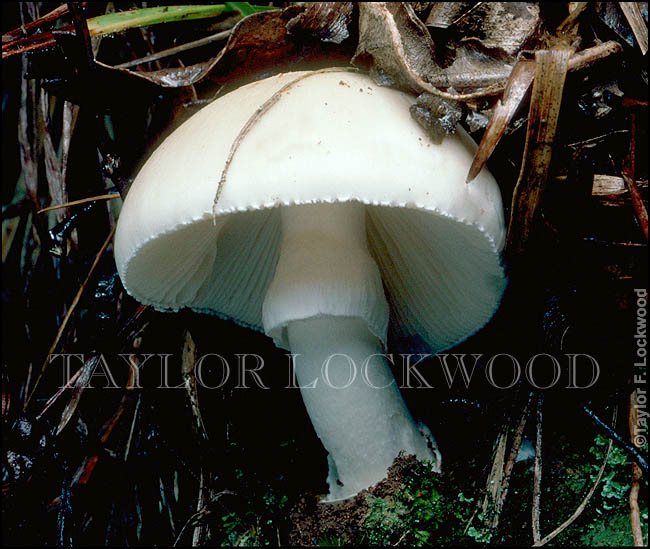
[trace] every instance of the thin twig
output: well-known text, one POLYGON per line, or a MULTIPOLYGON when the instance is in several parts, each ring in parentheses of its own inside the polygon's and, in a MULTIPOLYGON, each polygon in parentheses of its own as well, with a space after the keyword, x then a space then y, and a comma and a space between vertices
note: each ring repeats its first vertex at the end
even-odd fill
POLYGON ((90 33, 83 8, 79 2, 69 2, 68 4, 70 11, 73 16, 73 22, 77 39, 80 42, 85 54, 85 67, 77 67, 80 69, 92 69, 94 66, 94 56, 93 54, 90 33))
MULTIPOLYGON (((610 437, 605 455, 598 474, 594 483, 579 506, 573 514, 562 524, 546 536, 533 544, 533 547, 543 546, 558 535, 576 520, 586 507, 589 501, 597 489, 606 467, 613 442, 610 437)), ((617 413, 617 408, 615 408, 613 415, 613 423, 615 422, 617 413)))
POLYGON ((83 364, 72 377, 68 380, 66 384, 57 391, 57 393, 50 398, 45 405, 42 411, 36 417, 36 421, 40 420, 47 411, 56 401, 65 390, 72 388, 84 368, 83 364))
MULTIPOLYGON (((630 524, 635 546, 640 547, 645 545, 643 541, 643 535, 638 498, 640 490, 640 481, 642 477, 642 473, 641 469, 637 463, 633 461, 632 466, 631 485, 628 499, 630 510, 630 524)), ((629 398, 628 427, 632 442, 635 443, 639 423, 638 414, 639 405, 637 399, 638 392, 636 390, 631 393, 629 398)))
MULTIPOLYGON (((31 32, 41 28, 55 21, 69 12, 69 8, 67 4, 63 4, 45 15, 38 18, 2 35, 2 44, 6 45, 17 40, 28 36, 31 32)), ((85 6, 88 2, 83 2, 81 6, 85 6)))
MULTIPOLYGON (((205 505, 205 490, 206 490, 204 478, 204 473, 201 467, 200 476, 200 480, 198 498, 196 508, 198 512, 202 511, 205 505)), ((199 546, 201 541, 203 530, 203 523, 197 523, 194 529, 192 540, 192 546, 199 546)))
POLYGON ((532 398, 532 392, 528 399, 520 417, 519 422, 515 431, 511 448, 510 453, 504 467, 504 473, 501 490, 500 498, 497 503, 496 512, 498 521, 498 516, 503 508, 507 494, 510 480, 516 459, 520 449, 524 431, 529 413, 529 410, 532 398))
POLYGON ((132 420, 128 438, 125 445, 124 456, 124 461, 126 462, 128 458, 130 447, 134 432, 137 418, 141 401, 142 395, 141 391, 138 394, 138 399, 135 406, 133 414, 133 420, 132 420))
POLYGON ((208 503, 190 517, 183 526, 180 531, 173 544, 173 546, 177 546, 181 539, 186 529, 197 521, 210 513, 208 509, 209 504, 217 502, 222 496, 227 495, 235 495, 235 493, 229 490, 223 490, 212 497, 208 503))
POLYGON ((185 44, 184 44, 154 53, 138 59, 132 60, 112 67, 116 69, 125 69, 149 62, 154 61, 202 46, 229 37, 232 32, 232 28, 185 44))
POLYGON ((592 421, 603 433, 606 436, 617 443, 633 460, 637 462, 646 475, 648 473, 648 465, 646 460, 639 452, 636 448, 632 446, 625 440, 611 427, 605 423, 591 410, 588 407, 583 405, 582 410, 589 416, 592 421))
POLYGON ((623 162, 622 176, 628 188, 629 194, 638 220, 647 241, 648 239, 648 216, 646 208, 635 181, 636 165, 636 114, 630 111, 630 138, 628 152, 623 162))
POLYGON ((567 34, 575 28, 577 21, 580 16, 588 6, 588 2, 577 2, 574 8, 568 16, 559 25, 556 30, 558 34, 567 34))
POLYGON ((49 207, 43 208, 37 211, 38 214, 44 213, 50 211, 73 206, 86 203, 91 202, 102 200, 110 200, 120 198, 120 195, 117 193, 110 193, 112 194, 107 194, 90 197, 73 201, 67 202, 63 204, 54 205, 49 207))
POLYGON ((495 456, 487 484, 486 494, 482 504, 482 510, 484 514, 489 508, 491 497, 493 502, 492 513, 486 523, 490 530, 494 530, 498 527, 500 515, 506 499, 510 478, 520 448, 532 398, 532 393, 530 393, 521 414, 513 436, 512 445, 507 460, 504 460, 507 441, 507 428, 501 432, 496 446, 495 456))
POLYGON ((581 51, 576 53, 569 59, 568 68, 569 71, 575 71, 583 69, 613 54, 619 53, 623 51, 622 45, 615 41, 608 41, 603 43, 581 51))
POLYGON ((540 511, 541 489, 542 467, 542 422, 543 394, 539 394, 537 402, 536 417, 536 437, 534 466, 533 489, 532 514, 532 530, 534 542, 539 542, 541 538, 540 527, 540 511))
POLYGON ((82 295, 100 260, 111 241, 115 231, 114 227, 106 239, 98 253, 90 269, 86 278, 80 287, 67 312, 63 320, 55 338, 46 356, 39 375, 29 396, 26 401, 23 409, 26 409, 35 393, 38 386, 49 363, 49 358, 56 348, 75 309, 82 295))
MULTIPOLYGON (((181 6, 163 6, 139 9, 108 14, 90 18, 86 24, 90 37, 111 34, 134 28, 166 22, 210 18, 215 17, 226 11, 233 11, 220 5, 181 6)), ((56 46, 56 40, 52 31, 47 31, 21 38, 2 44, 2 60, 15 55, 32 51, 44 50, 56 46)), ((58 32, 69 32, 75 29, 75 25, 67 25, 57 29, 58 32)), ((83 2, 79 5, 83 7, 83 2)))

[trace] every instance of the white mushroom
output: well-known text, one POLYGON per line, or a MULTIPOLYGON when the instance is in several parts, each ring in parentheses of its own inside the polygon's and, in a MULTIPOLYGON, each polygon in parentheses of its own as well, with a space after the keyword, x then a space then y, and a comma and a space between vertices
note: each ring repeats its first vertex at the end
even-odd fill
POLYGON ((124 287, 135 299, 165 311, 186 307, 218 315, 271 336, 277 346, 296 353, 296 374, 310 418, 329 456, 329 501, 346 498, 380 481, 400 450, 440 463, 440 455, 406 407, 385 356, 388 335, 403 345, 425 345, 431 353, 447 349, 479 330, 496 311, 506 283, 500 258, 505 232, 500 192, 494 178, 485 170, 468 186, 464 180, 476 146, 462 129, 435 146, 408 113, 414 99, 400 91, 376 86, 366 75, 343 71, 283 74, 241 87, 209 104, 172 133, 150 157, 134 181, 122 210, 115 240, 115 258, 124 287), (213 218, 213 199, 231 147, 247 121, 278 90, 299 77, 251 127, 234 153, 213 218))

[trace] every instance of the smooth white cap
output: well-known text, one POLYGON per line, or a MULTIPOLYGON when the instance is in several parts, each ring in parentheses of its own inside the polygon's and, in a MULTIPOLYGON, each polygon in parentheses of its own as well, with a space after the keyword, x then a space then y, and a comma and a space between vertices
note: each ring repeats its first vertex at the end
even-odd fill
POLYGON ((124 286, 135 299, 167 311, 185 307, 222 316, 262 331, 262 305, 277 263, 281 236, 279 206, 357 201, 367 206, 368 247, 379 268, 391 313, 391 328, 398 343, 422 342, 433 352, 446 349, 480 329, 496 311, 506 284, 500 257, 505 235, 501 196, 494 178, 484 169, 469 186, 464 180, 477 146, 462 129, 435 146, 408 112, 414 98, 397 90, 377 86, 367 75, 345 71, 314 74, 291 87, 253 126, 234 155, 217 209, 217 226, 213 224, 212 207, 220 176, 234 140, 249 118, 274 92, 303 73, 286 73, 241 87, 206 106, 171 134, 149 158, 135 180, 122 208, 115 240, 115 259, 124 286))

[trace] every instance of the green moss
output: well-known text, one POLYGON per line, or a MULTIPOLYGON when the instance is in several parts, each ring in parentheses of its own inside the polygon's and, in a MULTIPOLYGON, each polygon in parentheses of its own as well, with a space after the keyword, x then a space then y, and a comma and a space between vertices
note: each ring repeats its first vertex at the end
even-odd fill
POLYGON ((363 542, 370 545, 399 545, 411 546, 472 544, 474 540, 471 534, 464 532, 474 509, 474 500, 457 491, 454 487, 446 484, 442 476, 434 472, 430 462, 412 461, 405 464, 400 474, 405 480, 403 489, 385 498, 369 495, 370 512, 362 525, 364 536, 363 542))

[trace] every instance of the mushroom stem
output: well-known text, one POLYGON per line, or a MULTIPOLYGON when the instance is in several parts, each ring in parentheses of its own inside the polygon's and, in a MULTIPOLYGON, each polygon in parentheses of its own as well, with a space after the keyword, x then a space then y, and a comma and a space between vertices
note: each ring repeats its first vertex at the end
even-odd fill
POLYGON ((296 378, 300 386, 305 405, 315 430, 328 453, 329 475, 329 494, 325 501, 334 501, 349 498, 385 478, 388 468, 401 450, 420 458, 434 461, 435 457, 405 404, 386 358, 382 353, 380 341, 371 333, 361 319, 324 316, 289 323, 288 330, 290 347, 294 354, 296 378))
POLYGON ((305 404, 317 434, 328 452, 330 494, 326 501, 345 499, 380 481, 400 450, 440 464, 435 442, 429 447, 422 428, 415 423, 402 398, 387 360, 382 354, 382 344, 386 339, 389 311, 378 268, 368 251, 365 224, 365 207, 357 202, 282 207, 282 235, 280 255, 274 276, 266 295, 263 308, 264 329, 280 347, 289 348, 296 357, 296 374, 305 404))

